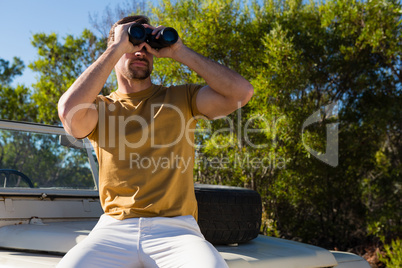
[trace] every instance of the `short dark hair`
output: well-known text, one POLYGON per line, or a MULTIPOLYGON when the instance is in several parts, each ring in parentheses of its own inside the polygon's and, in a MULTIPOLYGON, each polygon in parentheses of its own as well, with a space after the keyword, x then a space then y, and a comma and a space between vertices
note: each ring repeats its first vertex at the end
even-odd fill
POLYGON ((125 24, 130 22, 134 22, 144 24, 149 24, 149 19, 147 16, 141 15, 133 15, 135 16, 131 16, 125 17, 116 22, 111 28, 109 34, 107 41, 107 46, 109 47, 114 40, 115 29, 117 25, 125 24))

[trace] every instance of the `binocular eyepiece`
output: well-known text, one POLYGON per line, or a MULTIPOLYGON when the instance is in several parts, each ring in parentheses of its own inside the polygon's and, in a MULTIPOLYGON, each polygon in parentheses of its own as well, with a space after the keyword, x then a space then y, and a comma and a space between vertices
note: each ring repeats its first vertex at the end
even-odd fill
POLYGON ((152 48, 157 49, 167 47, 177 42, 178 38, 178 32, 173 28, 169 27, 165 28, 160 31, 160 35, 158 39, 156 39, 156 35, 152 35, 153 30, 149 28, 145 28, 142 24, 138 23, 133 23, 128 29, 129 41, 134 45, 138 45, 146 41, 152 48))

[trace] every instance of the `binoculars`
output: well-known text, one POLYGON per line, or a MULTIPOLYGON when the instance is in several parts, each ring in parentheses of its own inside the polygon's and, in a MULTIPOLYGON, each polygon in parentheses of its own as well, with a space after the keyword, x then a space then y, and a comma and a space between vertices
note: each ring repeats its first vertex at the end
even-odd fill
POLYGON ((149 28, 145 28, 142 24, 138 23, 133 23, 128 29, 129 41, 134 45, 138 45, 146 41, 152 48, 157 49, 167 47, 177 42, 178 38, 178 32, 173 28, 169 27, 165 28, 160 31, 160 35, 158 39, 156 39, 156 35, 152 35, 153 30, 149 28))

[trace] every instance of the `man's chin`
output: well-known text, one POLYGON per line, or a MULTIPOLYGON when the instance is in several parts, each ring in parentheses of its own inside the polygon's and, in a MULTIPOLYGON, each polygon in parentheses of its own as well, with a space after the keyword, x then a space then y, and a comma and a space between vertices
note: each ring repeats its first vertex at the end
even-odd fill
POLYGON ((149 78, 149 74, 148 76, 134 77, 133 80, 137 80, 141 81, 145 80, 149 78))
POLYGON ((150 71, 146 70, 148 71, 142 70, 131 70, 129 77, 132 79, 139 80, 144 80, 150 77, 150 71))

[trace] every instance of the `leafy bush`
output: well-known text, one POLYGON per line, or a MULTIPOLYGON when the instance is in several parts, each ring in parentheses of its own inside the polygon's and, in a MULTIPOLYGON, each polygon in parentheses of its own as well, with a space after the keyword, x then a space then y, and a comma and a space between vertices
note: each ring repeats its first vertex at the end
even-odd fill
POLYGON ((378 253, 379 260, 385 264, 387 268, 397 268, 402 267, 402 240, 398 239, 391 241, 391 244, 388 244, 384 245, 385 255, 378 253))

